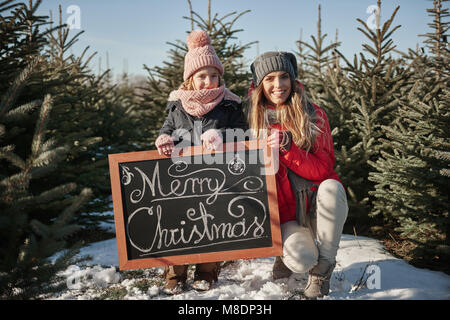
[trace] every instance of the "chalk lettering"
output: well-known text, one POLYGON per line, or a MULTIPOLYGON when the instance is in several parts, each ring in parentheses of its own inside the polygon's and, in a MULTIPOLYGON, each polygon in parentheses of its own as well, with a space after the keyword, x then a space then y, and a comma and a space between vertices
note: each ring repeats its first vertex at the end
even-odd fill
POLYGON ((132 248, 132 256, 138 258, 147 258, 178 255, 188 252, 211 252, 223 250, 238 250, 242 248, 252 248, 271 247, 271 223, 266 194, 265 180, 258 176, 260 165, 250 165, 243 161, 249 154, 235 153, 228 164, 206 166, 188 162, 184 157, 174 163, 168 159, 164 161, 144 162, 140 161, 121 164, 119 168, 121 185, 123 189, 124 205, 128 210, 124 227, 128 248, 132 248))
MULTIPOLYGON (((264 236, 264 224, 266 220, 266 210, 264 204, 259 200, 255 198, 247 196, 236 196, 230 203, 227 211, 229 216, 233 218, 232 222, 224 223, 213 223, 215 217, 208 213, 203 203, 199 201, 198 210, 190 207, 185 213, 186 220, 182 220, 179 228, 173 228, 169 229, 164 227, 163 210, 160 205, 156 205, 156 221, 154 230, 149 230, 148 234, 153 236, 150 247, 146 248, 138 244, 134 241, 133 236, 128 229, 130 244, 145 255, 180 250, 193 247, 198 244, 202 244, 202 246, 212 246, 221 243, 225 243, 237 240, 242 241, 260 238, 264 236), (264 213, 261 217, 255 216, 250 219, 243 217, 246 209, 241 205, 236 205, 239 209, 238 213, 233 212, 233 207, 237 201, 242 201, 242 200, 254 202, 259 205, 264 213), (180 243, 187 245, 182 248, 175 248, 180 243)), ((141 207, 131 214, 128 220, 128 226, 132 225, 133 219, 139 214, 146 214, 150 216, 154 216, 154 207, 141 207)))

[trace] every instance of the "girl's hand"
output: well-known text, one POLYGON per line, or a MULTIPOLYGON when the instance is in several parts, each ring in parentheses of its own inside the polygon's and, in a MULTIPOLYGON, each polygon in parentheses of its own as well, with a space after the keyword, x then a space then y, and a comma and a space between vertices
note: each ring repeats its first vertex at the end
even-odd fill
POLYGON ((173 151, 174 147, 174 143, 172 139, 169 135, 165 134, 159 136, 155 142, 155 146, 156 146, 159 153, 161 155, 163 154, 167 156, 170 156, 173 151))
POLYGON ((209 150, 217 150, 222 145, 223 141, 222 137, 218 131, 214 129, 209 129, 200 136, 200 137, 203 142, 203 147, 209 150))

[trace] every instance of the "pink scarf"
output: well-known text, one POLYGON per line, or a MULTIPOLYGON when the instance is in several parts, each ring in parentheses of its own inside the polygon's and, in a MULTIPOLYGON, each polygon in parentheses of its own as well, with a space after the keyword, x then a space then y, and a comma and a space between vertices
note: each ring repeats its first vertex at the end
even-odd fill
POLYGON ((225 89, 225 84, 219 87, 214 89, 188 90, 179 89, 171 92, 169 96, 169 101, 174 101, 180 99, 183 107, 187 113, 191 115, 196 117, 200 117, 211 111, 214 107, 218 105, 224 98, 227 100, 232 100, 240 103, 241 99, 226 88, 225 89))

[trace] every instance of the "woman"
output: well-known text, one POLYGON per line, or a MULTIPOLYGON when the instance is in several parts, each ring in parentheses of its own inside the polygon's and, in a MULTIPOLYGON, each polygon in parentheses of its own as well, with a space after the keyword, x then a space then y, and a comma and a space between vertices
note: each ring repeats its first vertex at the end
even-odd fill
POLYGON ((273 275, 275 279, 289 276, 292 272, 299 273, 309 272, 308 283, 304 291, 306 297, 312 299, 329 294, 329 282, 336 263, 336 256, 342 231, 348 212, 348 208, 345 190, 333 168, 335 162, 331 132, 326 114, 320 107, 308 101, 302 85, 295 80, 298 74, 296 58, 293 54, 286 52, 266 52, 255 59, 251 66, 253 81, 251 91, 251 104, 248 115, 249 125, 257 138, 266 138, 261 135, 268 130, 269 134, 267 140, 270 147, 279 149, 280 166, 276 175, 277 191, 283 246, 283 256, 276 258, 273 270, 273 275))

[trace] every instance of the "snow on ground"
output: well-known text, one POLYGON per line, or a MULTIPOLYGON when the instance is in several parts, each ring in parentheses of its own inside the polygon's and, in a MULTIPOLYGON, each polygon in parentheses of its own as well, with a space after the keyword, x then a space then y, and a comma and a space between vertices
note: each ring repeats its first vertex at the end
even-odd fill
MULTIPOLYGON (((192 280, 193 270, 188 271, 192 278, 188 280, 188 289, 182 294, 171 296, 164 294, 161 288, 163 282, 161 277, 163 268, 155 268, 126 271, 119 271, 116 238, 92 244, 82 249, 80 255, 90 255, 92 260, 79 265, 72 265, 63 273, 67 280, 68 289, 52 297, 51 299, 150 299, 225 300, 261 300, 300 299, 299 292, 306 286, 307 274, 294 274, 287 279, 272 280, 273 257, 236 261, 228 263, 221 271, 218 281, 209 292, 198 292, 189 287, 192 280)), ((379 241, 371 238, 342 235, 337 258, 337 264, 330 282, 330 294, 322 299, 346 300, 353 299, 425 299, 450 299, 450 277, 444 273, 416 268, 386 252, 379 241)))

